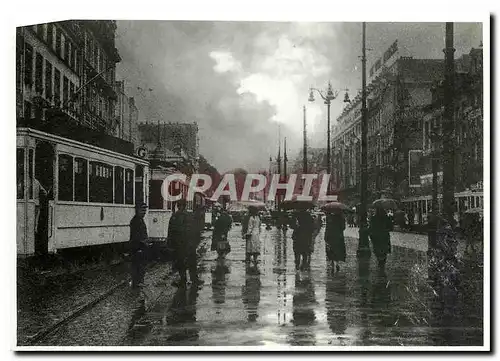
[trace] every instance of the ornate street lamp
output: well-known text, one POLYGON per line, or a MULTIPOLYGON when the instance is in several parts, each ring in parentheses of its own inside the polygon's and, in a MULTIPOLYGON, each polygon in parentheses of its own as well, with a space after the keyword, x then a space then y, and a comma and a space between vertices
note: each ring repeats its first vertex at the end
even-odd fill
MULTIPOLYGON (((326 92, 312 87, 311 86, 308 100, 311 102, 315 101, 314 95, 314 91, 316 91, 324 101, 324 104, 327 105, 327 172, 331 177, 331 144, 330 133, 331 129, 330 122, 330 109, 331 101, 337 98, 339 91, 333 90, 330 82, 328 82, 328 86, 326 92)), ((344 102, 349 102, 349 97, 346 91, 346 94, 344 98, 344 102)), ((330 191, 331 182, 329 182, 328 191, 330 191)))

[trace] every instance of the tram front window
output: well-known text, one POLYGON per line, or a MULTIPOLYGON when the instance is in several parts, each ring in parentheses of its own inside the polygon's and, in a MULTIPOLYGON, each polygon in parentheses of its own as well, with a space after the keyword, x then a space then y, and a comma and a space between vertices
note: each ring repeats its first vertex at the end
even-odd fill
POLYGON ((150 181, 150 187, 149 208, 152 209, 163 209, 163 198, 161 192, 161 188, 163 184, 163 181, 159 180, 154 180, 150 181))

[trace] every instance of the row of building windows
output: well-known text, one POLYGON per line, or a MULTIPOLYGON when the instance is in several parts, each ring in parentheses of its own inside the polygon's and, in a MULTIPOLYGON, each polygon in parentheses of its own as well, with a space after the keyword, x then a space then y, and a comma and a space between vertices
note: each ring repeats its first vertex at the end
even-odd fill
POLYGON ((70 69, 77 73, 79 68, 79 60, 77 47, 62 30, 60 27, 53 23, 49 23, 47 24, 43 24, 33 25, 33 31, 35 32, 39 39, 46 43, 50 50, 56 54, 70 69))
POLYGON ((77 89, 77 85, 70 80, 66 76, 61 74, 60 70, 46 59, 39 53, 34 51, 30 44, 25 43, 25 48, 24 55, 25 59, 24 80, 25 85, 31 88, 34 86, 35 91, 49 100, 53 99, 55 106, 64 105, 66 109, 73 111, 77 111, 77 103, 73 98, 73 94, 77 89))
POLYGON ((88 87, 86 90, 86 106, 88 110, 97 115, 101 118, 108 120, 112 119, 114 115, 114 108, 112 100, 102 95, 96 88, 92 87, 88 87))
POLYGON ((73 157, 62 153, 59 157, 59 178, 58 199, 64 201, 71 201, 120 204, 134 204, 134 171, 131 169, 115 166, 100 162, 92 161, 83 158, 73 157))
MULTIPOLYGON (((85 31, 85 38, 84 51, 85 57, 98 73, 110 68, 113 64, 109 61, 107 56, 103 49, 99 46, 99 42, 93 36, 90 31, 85 31)), ((113 77, 114 72, 106 71, 102 75, 109 84, 114 84, 115 79, 113 77)))

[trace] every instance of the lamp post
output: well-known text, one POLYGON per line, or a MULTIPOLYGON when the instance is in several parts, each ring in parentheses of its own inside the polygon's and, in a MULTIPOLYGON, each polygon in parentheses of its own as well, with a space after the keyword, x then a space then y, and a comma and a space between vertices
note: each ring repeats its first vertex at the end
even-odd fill
POLYGON ((367 224, 367 144, 368 120, 366 102, 366 28, 366 24, 364 21, 362 24, 362 107, 361 111, 362 115, 361 134, 361 169, 360 200, 361 205, 359 214, 360 218, 359 241, 357 253, 358 257, 368 257, 371 253, 369 243, 367 224))
POLYGON ((455 205, 454 193, 455 187, 455 173, 454 169, 455 165, 454 161, 455 153, 455 136, 454 111, 454 79, 455 75, 454 64, 454 23, 448 22, 445 27, 445 51, 444 94, 444 113, 442 131, 442 138, 443 178, 443 212, 446 219, 451 223, 454 221, 455 205))
MULTIPOLYGON (((331 101, 337 98, 339 92, 333 90, 330 82, 328 82, 328 86, 326 91, 324 91, 311 87, 308 100, 311 102, 315 101, 314 95, 314 91, 316 91, 324 101, 324 104, 327 105, 327 174, 331 176, 331 143, 330 134, 331 130, 330 121, 330 109, 331 101)), ((329 182, 328 187, 328 191, 332 190, 331 189, 331 182, 329 182)), ((343 102, 348 102, 348 96, 346 96, 343 102)))

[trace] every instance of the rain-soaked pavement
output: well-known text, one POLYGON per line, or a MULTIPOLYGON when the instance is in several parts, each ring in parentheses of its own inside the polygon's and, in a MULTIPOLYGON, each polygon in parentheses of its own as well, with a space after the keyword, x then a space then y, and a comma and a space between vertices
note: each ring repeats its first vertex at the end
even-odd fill
POLYGON ((394 246, 384 275, 376 271, 374 260, 360 261, 356 258, 357 239, 347 238, 347 260, 339 272, 333 272, 325 260, 323 229, 317 238, 310 271, 295 271, 290 230, 285 238, 280 230, 263 230, 260 262, 257 267, 247 268, 245 264, 244 243, 240 235, 242 227, 236 226, 230 232, 232 251, 225 261, 217 261, 215 253, 208 251, 201 264, 199 272, 204 283, 201 287, 190 286, 185 289, 174 289, 169 283, 165 287, 171 290, 157 300, 141 322, 148 326, 124 339, 123 345, 168 346, 256 346, 312 345, 323 346, 371 346, 375 345, 408 346, 479 346, 483 344, 483 314, 482 270, 466 260, 460 267, 462 282, 439 287, 429 284, 427 258, 424 252, 394 246))

